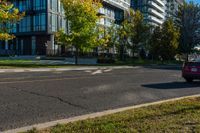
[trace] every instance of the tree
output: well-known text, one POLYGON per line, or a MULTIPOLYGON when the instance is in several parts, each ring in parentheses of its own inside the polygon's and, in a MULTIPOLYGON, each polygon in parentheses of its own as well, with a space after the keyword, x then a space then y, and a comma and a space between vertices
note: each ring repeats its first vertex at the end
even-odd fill
POLYGON ((138 49, 143 49, 144 51, 145 43, 147 43, 149 39, 150 30, 150 28, 144 21, 144 19, 142 13, 140 11, 136 11, 134 12, 131 8, 130 10, 129 20, 130 22, 130 41, 131 39, 130 47, 132 51, 133 55, 135 52, 139 53, 138 49))
POLYGON ((118 43, 117 48, 119 53, 120 59, 121 60, 123 60, 121 61, 125 60, 125 51, 129 44, 130 32, 130 26, 128 20, 129 19, 125 19, 122 23, 117 29, 117 33, 119 45, 118 43))
POLYGON ((97 15, 98 13, 99 8, 102 6, 100 2, 101 1, 87 0, 61 0, 63 7, 65 11, 65 15, 66 19, 70 22, 70 32, 69 34, 65 34, 62 30, 58 32, 58 35, 56 36, 61 36, 63 37, 59 40, 61 41, 65 44, 73 46, 76 49, 75 54, 75 61, 76 65, 78 62, 78 58, 80 50, 81 51, 87 51, 92 49, 97 46, 97 39, 99 35, 97 31, 96 33, 96 23, 100 18, 101 17, 97 15))
POLYGON ((162 34, 161 27, 157 26, 154 30, 153 28, 153 33, 152 34, 149 42, 150 48, 149 47, 150 53, 150 54, 152 57, 152 59, 158 59, 159 55, 160 55, 160 51, 159 51, 161 47, 161 42, 162 44, 161 39, 162 39, 161 36, 162 34))
MULTIPOLYGON (((109 50, 109 49, 113 48, 113 51, 115 47, 116 48, 118 44, 117 41, 118 43, 117 39, 118 40, 117 30, 117 26, 114 22, 111 26, 105 26, 99 25, 98 28, 98 32, 102 34, 101 35, 98 39, 99 46, 103 52, 103 54, 106 50, 107 53, 109 50)), ((104 54, 102 55, 104 56, 104 54)))
POLYGON ((14 38, 15 36, 11 34, 9 34, 9 32, 12 28, 12 26, 21 20, 25 14, 26 13, 20 13, 18 9, 14 7, 14 5, 9 2, 8 2, 5 0, 0 0, 0 40, 10 40, 14 38))
POLYGON ((187 3, 185 2, 179 9, 179 11, 177 15, 178 18, 176 23, 177 25, 180 29, 180 34, 181 32, 180 39, 179 52, 186 55, 186 61, 188 61, 188 56, 192 51, 195 46, 199 44, 200 40, 200 7, 199 5, 194 3, 194 2, 187 3))
POLYGON ((159 58, 163 60, 169 60, 174 59, 175 55, 176 55, 178 46, 179 44, 179 38, 180 34, 178 29, 175 25, 172 19, 167 19, 163 24, 161 28, 159 27, 157 27, 154 31, 150 42, 151 46, 151 53, 155 58, 159 59, 159 58))
POLYGON ((174 58, 177 53, 177 50, 179 43, 178 39, 179 41, 180 34, 179 30, 175 25, 175 24, 172 19, 169 19, 165 21, 162 26, 162 39, 161 41, 163 49, 162 47, 161 51, 161 55, 162 59, 167 60, 174 59, 174 58))

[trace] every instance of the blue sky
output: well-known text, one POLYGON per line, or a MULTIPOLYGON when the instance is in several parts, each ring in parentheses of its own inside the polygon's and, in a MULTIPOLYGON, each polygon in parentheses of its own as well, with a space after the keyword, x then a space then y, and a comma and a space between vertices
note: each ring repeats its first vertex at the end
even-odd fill
POLYGON ((193 1, 200 4, 200 0, 186 0, 189 1, 193 1))

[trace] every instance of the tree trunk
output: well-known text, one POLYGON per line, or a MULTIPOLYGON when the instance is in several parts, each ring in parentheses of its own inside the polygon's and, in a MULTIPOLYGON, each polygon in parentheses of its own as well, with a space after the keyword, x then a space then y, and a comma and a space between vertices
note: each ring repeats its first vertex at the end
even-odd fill
POLYGON ((122 44, 120 47, 120 60, 123 61, 124 61, 124 46, 122 44))
POLYGON ((189 55, 190 54, 186 53, 186 62, 190 61, 189 60, 189 55))
POLYGON ((134 62, 135 57, 134 56, 135 50, 134 46, 131 48, 132 52, 132 59, 134 62))
POLYGON ((76 48, 75 55, 75 63, 77 66, 78 62, 79 50, 80 49, 76 48))

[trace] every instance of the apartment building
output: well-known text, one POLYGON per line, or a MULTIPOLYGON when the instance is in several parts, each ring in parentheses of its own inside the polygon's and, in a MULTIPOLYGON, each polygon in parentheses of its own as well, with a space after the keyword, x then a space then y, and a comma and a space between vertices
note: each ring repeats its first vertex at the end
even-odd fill
POLYGON ((166 4, 166 18, 171 18, 176 19, 177 11, 178 13, 179 6, 183 4, 184 0, 165 0, 167 1, 166 4))
POLYGON ((112 25, 110 24, 116 23, 114 24, 121 25, 119 24, 123 21, 124 17, 124 11, 129 9, 130 7, 130 0, 105 0, 102 2, 103 6, 99 11, 100 14, 104 16, 103 18, 99 20, 98 24, 100 24, 100 25, 108 27, 112 25))
POLYGON ((144 16, 144 20, 148 23, 152 25, 153 25, 157 26, 162 24, 164 22, 166 13, 165 11, 166 7, 166 1, 164 0, 132 0, 131 3, 131 7, 136 10, 140 10, 144 16))
MULTIPOLYGON (((10 32, 15 34, 16 39, 6 42, 0 42, 0 55, 3 50, 9 51, 13 51, 17 54, 22 55, 45 55, 50 53, 58 49, 58 45, 55 45, 54 38, 54 33, 62 28, 67 32, 69 31, 69 26, 68 21, 65 20, 64 11, 62 7, 62 3, 58 0, 12 0, 15 6, 21 11, 25 11, 26 15, 20 23, 15 25, 10 32)), ((105 15, 104 19, 100 20, 100 24, 108 26, 113 22, 117 24, 121 23, 124 17, 124 11, 130 7, 130 0, 102 0, 103 8, 99 12, 105 15)), ((62 47, 61 50, 62 52, 62 47)))
POLYGON ((178 7, 182 4, 184 0, 132 0, 131 3, 131 7, 136 10, 140 10, 143 14, 144 16, 144 20, 148 23, 152 25, 159 26, 168 18, 173 17, 171 18, 175 18, 175 14, 177 13, 178 9, 178 7))

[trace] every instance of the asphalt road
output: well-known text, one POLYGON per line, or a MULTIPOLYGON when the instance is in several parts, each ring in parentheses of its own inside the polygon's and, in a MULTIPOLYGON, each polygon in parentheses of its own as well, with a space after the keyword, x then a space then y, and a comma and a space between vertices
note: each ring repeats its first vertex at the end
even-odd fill
POLYGON ((86 71, 76 71, 54 72, 19 73, 8 73, 0 74, 0 131, 11 129, 34 124, 71 117, 84 114, 122 107, 160 100, 189 95, 200 94, 200 82, 198 81, 189 84, 184 82, 181 76, 180 70, 172 68, 164 67, 161 68, 157 67, 155 68, 144 68, 122 69, 113 70, 111 69, 86 71))

